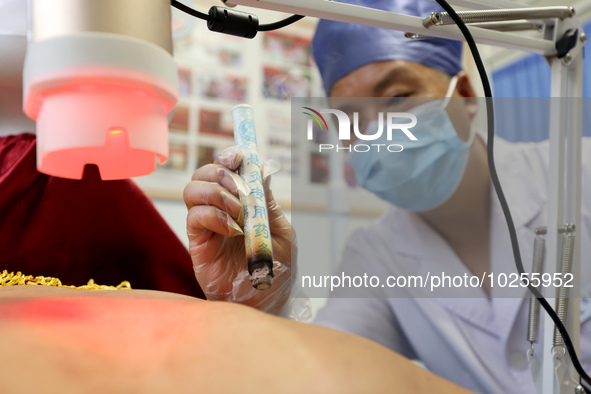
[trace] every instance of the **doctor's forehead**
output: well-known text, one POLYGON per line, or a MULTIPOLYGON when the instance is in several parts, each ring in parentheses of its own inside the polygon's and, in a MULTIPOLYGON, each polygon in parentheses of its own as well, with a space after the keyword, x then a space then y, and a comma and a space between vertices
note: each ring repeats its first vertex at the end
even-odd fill
POLYGON ((335 82, 330 93, 330 97, 394 97, 398 96, 405 97, 411 96, 418 97, 441 97, 445 94, 450 78, 447 74, 439 70, 417 63, 400 60, 389 60, 370 63, 356 69, 335 82))

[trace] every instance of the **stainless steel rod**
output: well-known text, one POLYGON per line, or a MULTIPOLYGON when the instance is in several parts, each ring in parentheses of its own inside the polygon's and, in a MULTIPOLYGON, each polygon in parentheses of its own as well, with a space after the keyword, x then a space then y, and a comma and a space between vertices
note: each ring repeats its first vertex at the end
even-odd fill
MULTIPOLYGON (((508 32, 513 31, 527 31, 529 30, 542 31, 545 25, 542 23, 531 22, 526 20, 520 20, 518 21, 494 22, 486 22, 469 24, 469 26, 474 27, 489 29, 491 30, 508 32)), ((428 35, 406 32, 404 37, 411 39, 419 39, 432 38, 432 36, 428 35)))
MULTIPOLYGON (((554 7, 541 7, 523 8, 505 9, 483 10, 457 11, 457 15, 467 24, 472 23, 507 21, 522 19, 533 20, 551 19, 556 18, 563 19, 572 17, 575 13, 574 8, 569 6, 556 6, 554 7)), ((423 20, 423 25, 428 28, 435 25, 451 25, 455 23, 446 11, 439 13, 433 12, 431 15, 423 20)))
MULTIPOLYGON (((530 293, 529 317, 528 322, 528 331, 527 338, 530 343, 535 343, 538 339, 539 326, 540 306, 539 301, 530 293)), ((537 275, 541 282, 541 276, 543 269, 545 253, 545 240, 541 235, 537 235, 534 241, 534 248, 532 268, 532 273, 537 275)), ((541 283, 540 283, 536 287, 539 291, 541 283)), ((535 277, 532 274, 532 280, 535 277)))
POLYGON ((541 23, 531 22, 526 20, 521 20, 517 21, 495 22, 485 22, 469 24, 469 26, 473 27, 477 27, 489 29, 499 31, 523 31, 530 30, 541 31, 545 25, 541 23))

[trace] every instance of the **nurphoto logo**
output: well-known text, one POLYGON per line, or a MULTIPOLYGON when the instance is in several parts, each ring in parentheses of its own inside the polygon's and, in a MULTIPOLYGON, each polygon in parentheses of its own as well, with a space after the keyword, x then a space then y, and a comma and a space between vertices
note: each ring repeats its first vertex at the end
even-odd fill
POLYGON ((377 130, 372 134, 363 133, 359 128, 359 116, 358 112, 353 112, 353 121, 351 122, 349 115, 340 110, 332 109, 321 109, 318 111, 308 107, 301 107, 310 112, 302 112, 310 118, 307 121, 307 140, 314 140, 314 123, 318 124, 322 132, 328 132, 329 128, 328 123, 323 115, 330 114, 335 115, 338 130, 338 137, 339 141, 348 141, 349 143, 345 145, 325 144, 319 144, 319 152, 328 150, 343 151, 367 152, 371 150, 394 152, 400 152, 404 149, 402 145, 398 144, 374 143, 359 143, 349 144, 355 141, 375 141, 379 139, 383 141, 383 134, 386 133, 385 137, 387 141, 392 141, 393 133, 403 132, 410 141, 417 141, 417 139, 409 130, 417 124, 417 119, 415 115, 411 113, 401 112, 395 112, 379 113, 377 121, 378 125, 377 130), (353 138, 351 131, 355 134, 353 138))

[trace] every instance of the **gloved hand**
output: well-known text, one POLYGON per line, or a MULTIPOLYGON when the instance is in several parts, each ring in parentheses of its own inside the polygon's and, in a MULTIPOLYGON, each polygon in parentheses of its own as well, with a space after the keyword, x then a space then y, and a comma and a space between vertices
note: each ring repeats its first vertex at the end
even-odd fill
POLYGON ((242 154, 239 147, 234 146, 223 150, 213 162, 196 170, 184 191, 184 199, 188 209, 187 232, 189 239, 189 249, 197 279, 209 300, 221 300, 242 303, 270 313, 279 314, 289 298, 291 290, 291 268, 296 266, 292 259, 292 248, 297 248, 295 234, 290 223, 283 214, 270 189, 270 175, 278 171, 280 165, 275 161, 266 161, 262 167, 262 175, 268 209, 268 215, 272 241, 274 278, 272 287, 265 290, 256 290, 252 286, 248 272, 243 232, 244 216, 243 202, 250 189, 236 172, 242 161, 242 154))

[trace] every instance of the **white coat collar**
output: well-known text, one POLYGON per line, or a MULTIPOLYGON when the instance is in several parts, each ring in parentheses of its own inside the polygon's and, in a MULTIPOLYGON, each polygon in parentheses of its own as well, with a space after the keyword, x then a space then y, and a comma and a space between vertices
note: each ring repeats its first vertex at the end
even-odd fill
MULTIPOLYGON (((521 239, 520 245, 521 255, 526 271, 531 270, 531 259, 533 244, 533 229, 528 228, 528 224, 541 213, 546 201, 546 192, 532 174, 532 166, 541 166, 541 161, 536 156, 538 151, 531 148, 531 144, 514 144, 496 137, 495 142, 495 161, 500 180, 512 215, 518 235, 521 239)), ((417 263, 413 270, 422 274, 444 272, 450 275, 464 275, 466 269, 449 245, 442 237, 415 213, 391 207, 385 218, 394 231, 396 242, 393 246, 396 252, 413 258, 417 263)), ((495 331, 502 336, 508 335, 521 303, 511 299, 499 298, 492 302, 484 297, 484 292, 479 288, 480 292, 474 296, 481 299, 467 299, 465 303, 453 298, 440 298, 436 301, 455 314, 486 330, 495 331), (496 320, 500 327, 491 327, 490 322, 496 320), (497 319, 491 319, 493 312, 497 319)), ((506 223, 498 198, 491 183, 491 269, 495 274, 503 272, 508 274, 516 271, 506 223)), ((527 289, 522 288, 514 293, 521 297, 526 296, 527 289)), ((493 289, 493 297, 498 296, 493 289)))

